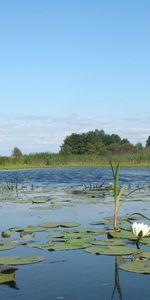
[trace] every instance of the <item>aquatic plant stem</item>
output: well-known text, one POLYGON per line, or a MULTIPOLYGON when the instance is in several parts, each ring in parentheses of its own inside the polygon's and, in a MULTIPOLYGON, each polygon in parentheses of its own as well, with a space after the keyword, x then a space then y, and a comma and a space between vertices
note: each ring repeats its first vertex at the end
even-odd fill
POLYGON ((118 215, 117 208, 115 205, 114 216, 114 229, 115 231, 118 230, 118 215))
POLYGON ((113 176, 113 183, 114 199, 114 207, 115 205, 114 210, 114 229, 116 232, 119 228, 118 227, 118 212, 121 204, 121 200, 124 189, 124 187, 120 187, 119 184, 119 178, 120 174, 119 173, 120 169, 119 162, 117 163, 116 168, 114 168, 112 163, 110 160, 110 164, 113 176))
POLYGON ((139 242, 139 240, 136 241, 136 246, 138 250, 140 249, 139 242))

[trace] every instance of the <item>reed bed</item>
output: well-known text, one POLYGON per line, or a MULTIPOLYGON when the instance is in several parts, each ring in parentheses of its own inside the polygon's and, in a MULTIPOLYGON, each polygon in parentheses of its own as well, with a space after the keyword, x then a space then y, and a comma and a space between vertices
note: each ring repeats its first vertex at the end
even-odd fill
POLYGON ((22 156, 18 158, 10 157, 6 157, 0 156, 0 169, 8 169, 31 168, 43 168, 50 167, 54 168, 61 167, 109 167, 109 161, 117 162, 119 161, 121 167, 150 167, 150 151, 142 151, 135 153, 119 154, 93 155, 95 154, 87 155, 64 155, 58 154, 42 153, 38 153, 26 155, 22 155, 22 156))

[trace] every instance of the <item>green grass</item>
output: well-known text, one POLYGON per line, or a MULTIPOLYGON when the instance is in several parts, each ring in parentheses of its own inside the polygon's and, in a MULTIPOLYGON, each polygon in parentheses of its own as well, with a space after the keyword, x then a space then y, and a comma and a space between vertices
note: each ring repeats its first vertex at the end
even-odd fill
POLYGON ((0 169, 10 169, 33 168, 46 168, 69 167, 110 167, 109 161, 111 160, 114 163, 120 162, 120 167, 150 167, 150 151, 141 151, 141 152, 116 155, 117 154, 106 155, 63 155, 57 154, 41 153, 26 155, 21 156, 20 158, 8 157, 0 157, 0 169))

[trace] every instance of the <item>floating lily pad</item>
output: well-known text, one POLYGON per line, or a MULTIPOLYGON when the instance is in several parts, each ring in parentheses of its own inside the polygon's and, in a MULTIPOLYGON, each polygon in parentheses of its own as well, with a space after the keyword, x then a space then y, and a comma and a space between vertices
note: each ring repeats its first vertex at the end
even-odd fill
POLYGON ((32 200, 32 204, 39 204, 42 203, 40 204, 46 203, 46 200, 42 199, 34 199, 36 200, 32 200))
POLYGON ((92 225, 105 225, 107 223, 105 221, 101 220, 99 221, 95 221, 89 223, 92 225))
POLYGON ((27 236, 34 237, 35 237, 35 232, 23 231, 21 232, 20 233, 20 238, 29 237, 27 236))
MULTIPOLYGON (((116 238, 121 239, 127 239, 127 240, 136 242, 136 238, 135 237, 131 231, 130 232, 128 231, 129 232, 124 231, 118 232, 113 231, 109 231, 107 235, 109 236, 107 237, 111 239, 112 238, 118 239, 116 238)), ((146 245, 150 244, 150 237, 143 237, 140 241, 141 244, 145 244, 146 245)))
POLYGON ((74 234, 70 235, 72 234, 68 234, 64 236, 65 239, 70 241, 74 240, 78 240, 80 243, 81 241, 84 242, 82 241, 86 242, 84 241, 90 242, 96 240, 92 235, 88 234, 81 234, 83 235, 79 234, 74 234))
POLYGON ((31 264, 43 261, 45 259, 41 256, 0 256, 0 264, 13 265, 14 265, 31 264))
POLYGON ((99 228, 76 228, 78 229, 74 228, 76 229, 66 229, 62 232, 72 233, 76 233, 81 234, 89 233, 101 235, 106 234, 106 232, 104 231, 100 231, 99 228))
POLYGON ((94 246, 90 247, 84 250, 86 251, 94 254, 111 255, 126 255, 140 253, 139 251, 134 248, 129 247, 125 246, 94 246))
POLYGON ((68 228, 70 229, 65 229, 62 231, 56 231, 53 235, 49 235, 48 238, 63 238, 67 240, 74 239, 84 239, 95 240, 96 235, 97 236, 104 235, 106 236, 106 232, 102 231, 101 230, 100 232, 98 228, 92 229, 94 228, 78 228, 76 229, 72 228, 68 228))
POLYGON ((134 261, 136 262, 125 263, 120 265, 120 269, 124 270, 125 271, 140 273, 145 274, 150 274, 150 261, 134 261))
POLYGON ((62 227, 66 228, 64 227, 68 228, 72 227, 76 227, 80 226, 80 223, 76 222, 61 222, 60 225, 60 227, 62 227))
POLYGON ((42 203, 42 204, 47 202, 50 201, 50 198, 44 197, 46 198, 39 198, 37 197, 33 199, 32 202, 34 204, 38 204, 42 203))
POLYGON ((80 224, 76 222, 67 222, 63 221, 65 222, 49 222, 38 225, 41 227, 49 228, 64 227, 68 228, 72 227, 76 227, 80 226, 80 224))
POLYGON ((4 274, 0 273, 0 282, 1 284, 4 283, 10 282, 15 280, 15 271, 14 273, 6 274, 4 274))
POLYGON ((19 227, 14 227, 10 228, 10 231, 15 232, 20 232, 20 233, 25 231, 26 232, 30 233, 37 232, 45 231, 46 229, 43 228, 39 226, 28 225, 27 227, 21 227, 17 226, 19 227))
POLYGON ((41 249, 45 250, 43 249, 47 250, 52 246, 54 245, 54 242, 50 241, 46 243, 34 242, 29 242, 28 241, 27 246, 31 248, 37 248, 41 249))
POLYGON ((57 233, 53 235, 50 235, 47 237, 52 239, 55 238, 61 239, 59 238, 64 238, 66 240, 78 239, 81 240, 81 239, 83 240, 84 239, 93 240, 94 236, 92 233, 84 232, 73 232, 72 230, 68 231, 70 230, 66 231, 64 229, 64 231, 57 233))
POLYGON ((123 237, 123 239, 136 240, 132 232, 120 231, 122 232, 109 231, 108 234, 108 238, 118 238, 122 239, 123 237))
POLYGON ((62 231, 62 233, 58 233, 50 235, 48 235, 48 238, 51 239, 56 239, 54 238, 59 239, 64 238, 65 235, 63 233, 62 231))
POLYGON ((28 226, 24 228, 24 231, 29 233, 40 232, 45 231, 45 229, 40 226, 38 226, 28 225, 28 226))
POLYGON ((39 225, 40 227, 49 228, 56 228, 60 226, 60 223, 58 222, 46 222, 48 223, 43 223, 39 225))
POLYGON ((0 242, 0 250, 6 250, 15 248, 16 244, 14 241, 3 241, 5 242, 1 241, 0 242))
POLYGON ((131 231, 131 225, 120 225, 120 229, 126 231, 131 231))
POLYGON ((19 226, 14 227, 8 229, 11 231, 14 232, 19 232, 24 231, 24 228, 19 226))
POLYGON ((83 249, 89 246, 90 245, 85 242, 85 241, 71 240, 73 241, 62 242, 58 242, 56 243, 55 241, 54 245, 53 245, 48 249, 49 251, 58 250, 70 250, 83 249))
POLYGON ((1 236, 4 238, 10 238, 11 236, 11 231, 9 230, 5 230, 7 231, 2 231, 1 236))
POLYGON ((150 245, 150 237, 145 237, 140 240, 140 244, 149 245, 150 245))
POLYGON ((145 250, 141 253, 141 257, 147 258, 150 259, 150 250, 145 250))
POLYGON ((103 239, 105 240, 100 239, 99 240, 93 241, 92 244, 95 245, 114 246, 114 245, 118 246, 125 245, 126 243, 126 241, 125 240, 117 239, 103 239))
POLYGON ((81 241, 76 239, 74 240, 67 241, 61 242, 55 242, 51 241, 47 243, 30 243, 29 242, 28 247, 37 248, 45 250, 53 251, 58 250, 68 250, 83 249, 89 246, 89 244, 83 240, 81 241))

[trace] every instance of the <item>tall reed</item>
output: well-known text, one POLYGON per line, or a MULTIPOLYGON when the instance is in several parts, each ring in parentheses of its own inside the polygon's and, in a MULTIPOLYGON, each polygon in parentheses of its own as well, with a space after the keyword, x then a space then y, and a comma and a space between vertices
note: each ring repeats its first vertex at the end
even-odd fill
POLYGON ((114 229, 115 231, 119 230, 118 219, 118 212, 121 204, 122 196, 123 193, 125 188, 123 187, 125 186, 120 187, 119 183, 120 171, 120 166, 119 161, 116 166, 115 168, 110 160, 110 164, 113 176, 113 180, 114 198, 114 229))

